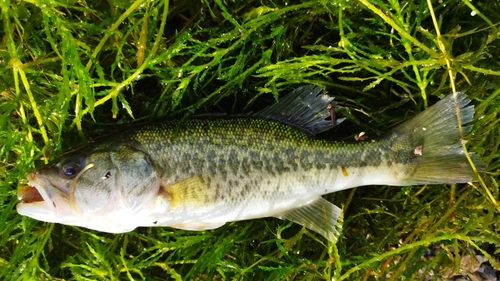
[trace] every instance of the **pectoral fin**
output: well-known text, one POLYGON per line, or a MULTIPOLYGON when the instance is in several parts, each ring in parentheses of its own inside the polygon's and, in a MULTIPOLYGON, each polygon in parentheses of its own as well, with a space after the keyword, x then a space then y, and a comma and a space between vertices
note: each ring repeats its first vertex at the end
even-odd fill
MULTIPOLYGON (((164 192, 170 202, 169 208, 172 210, 177 208, 186 210, 199 208, 203 208, 208 205, 214 204, 211 200, 213 191, 209 187, 207 184, 207 175, 200 175, 181 180, 164 188, 164 192)), ((195 221, 189 221, 173 224, 164 224, 167 226, 179 229, 196 231, 214 229, 219 227, 225 224, 225 222, 201 221, 193 220, 195 221)), ((155 225, 163 225, 161 222, 155 225)))
POLYGON ((165 191, 170 197, 171 202, 170 203, 172 207, 191 205, 197 206, 195 205, 203 204, 206 200, 207 193, 207 189, 202 176, 195 176, 180 181, 169 186, 165 187, 165 191))
POLYGON ((342 226, 342 210, 338 207, 324 199, 320 197, 316 200, 306 205, 286 212, 277 216, 279 218, 289 220, 306 227, 311 230, 320 234, 328 240, 335 243, 337 239, 342 226))

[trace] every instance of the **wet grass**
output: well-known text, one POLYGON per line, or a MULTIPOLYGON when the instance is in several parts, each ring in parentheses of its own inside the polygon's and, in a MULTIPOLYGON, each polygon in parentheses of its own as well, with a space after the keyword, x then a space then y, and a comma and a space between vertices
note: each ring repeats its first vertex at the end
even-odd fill
POLYGON ((492 1, 379 1, 375 0, 341 1, 127 1, 44 1, 1 1, 0 91, 0 275, 2 280, 207 280, 241 279, 258 280, 302 279, 307 280, 350 280, 447 278, 454 272, 476 270, 464 258, 477 254, 485 256, 493 268, 500 270, 499 202, 500 138, 498 111, 500 107, 500 58, 499 3, 492 1), (113 235, 78 228, 39 222, 19 216, 15 210, 17 186, 22 186, 27 172, 69 149, 83 145, 88 139, 131 122, 142 122, 209 112, 243 113, 261 108, 300 85, 310 83, 325 87, 344 107, 340 114, 349 119, 325 136, 341 140, 350 140, 361 131, 374 138, 453 91, 464 91, 477 107, 473 131, 467 138, 467 149, 481 156, 487 168, 474 184, 395 187, 367 186, 330 195, 326 198, 344 208, 343 235, 335 246, 297 225, 275 219, 262 219, 228 224, 214 231, 192 232, 163 228, 141 228, 127 234, 113 235))

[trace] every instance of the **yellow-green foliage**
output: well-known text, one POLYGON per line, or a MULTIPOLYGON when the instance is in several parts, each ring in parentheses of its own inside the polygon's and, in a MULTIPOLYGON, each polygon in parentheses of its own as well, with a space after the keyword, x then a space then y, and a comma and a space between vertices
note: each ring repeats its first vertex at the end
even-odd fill
POLYGON ((459 0, 425 1, 370 0, 266 1, 181 0, 176 1, 116 0, 107 1, 43 0, 1 0, 0 34, 0 280, 220 280, 227 279, 260 280, 301 279, 308 280, 403 279, 445 278, 454 272, 473 270, 460 263, 467 257, 476 254, 484 255, 495 269, 500 270, 498 185, 500 132, 498 124, 500 60, 500 2, 459 0), (453 91, 464 91, 477 106, 473 131, 467 138, 467 149, 481 155, 487 168, 476 183, 465 185, 391 187, 369 186, 328 196, 329 200, 344 207, 344 233, 336 245, 327 244, 323 238, 296 225, 275 219, 262 219, 228 224, 218 230, 199 232, 180 231, 167 228, 142 228, 128 234, 114 235, 40 222, 19 216, 15 210, 17 187, 25 184, 26 172, 67 150, 80 146, 89 139, 133 121, 140 122, 211 112, 243 113, 261 108, 298 86, 308 83, 324 86, 344 108, 340 113, 349 119, 324 137, 348 140, 363 130, 370 140, 453 91), (422 255, 430 248, 440 249, 433 258, 422 255))

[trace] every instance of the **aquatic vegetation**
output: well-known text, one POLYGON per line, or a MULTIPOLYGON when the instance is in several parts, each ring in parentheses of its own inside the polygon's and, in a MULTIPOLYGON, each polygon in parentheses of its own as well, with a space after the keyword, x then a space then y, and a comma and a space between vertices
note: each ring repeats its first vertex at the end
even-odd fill
POLYGON ((67 280, 198 279, 253 279, 257 280, 302 279, 423 278, 428 275, 446 277, 464 267, 462 261, 477 254, 486 258, 493 268, 500 271, 498 214, 500 210, 498 185, 500 135, 497 112, 500 106, 499 67, 499 4, 464 1, 413 1, 407 2, 370 0, 348 1, 125 1, 23 1, 1 1, 2 40, 0 51, 0 208, 0 275, 4 280, 61 279, 67 280), (325 87, 344 108, 337 114, 347 118, 341 125, 320 137, 351 141, 362 132, 367 141, 380 135, 454 91, 464 92, 475 103, 476 115, 465 148, 482 156, 487 168, 474 184, 393 187, 387 186, 369 186, 328 195, 327 199, 344 209, 343 233, 336 244, 328 243, 319 235, 297 225, 275 219, 262 219, 228 224, 214 231, 193 232, 164 228, 141 228, 131 233, 115 235, 41 222, 22 217, 15 212, 16 188, 23 185, 27 172, 67 151, 81 146, 96 137, 131 122, 138 123, 173 117, 184 118, 193 114, 222 112, 238 114, 261 109, 303 83, 325 87))

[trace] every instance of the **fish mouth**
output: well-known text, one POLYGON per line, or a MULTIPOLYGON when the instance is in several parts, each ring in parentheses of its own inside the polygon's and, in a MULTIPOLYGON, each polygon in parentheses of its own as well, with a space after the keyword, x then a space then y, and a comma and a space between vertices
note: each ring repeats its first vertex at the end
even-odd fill
POLYGON ((48 187, 51 186, 50 182, 43 178, 37 172, 33 172, 28 175, 28 185, 18 188, 17 194, 19 202, 17 206, 17 209, 20 214, 25 215, 32 217, 36 216, 37 213, 55 213, 55 202, 52 200, 48 190, 52 188, 48 187))
POLYGON ((24 186, 19 188, 18 191, 18 198, 23 204, 27 204, 45 201, 40 193, 36 187, 28 185, 29 186, 24 186))

